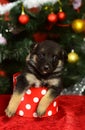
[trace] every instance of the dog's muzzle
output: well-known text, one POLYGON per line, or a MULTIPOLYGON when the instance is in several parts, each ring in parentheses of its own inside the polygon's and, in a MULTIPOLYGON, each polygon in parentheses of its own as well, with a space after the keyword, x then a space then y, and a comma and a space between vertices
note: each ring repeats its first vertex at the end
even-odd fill
POLYGON ((48 74, 52 72, 52 68, 51 65, 47 64, 45 64, 40 68, 40 72, 43 74, 48 74))

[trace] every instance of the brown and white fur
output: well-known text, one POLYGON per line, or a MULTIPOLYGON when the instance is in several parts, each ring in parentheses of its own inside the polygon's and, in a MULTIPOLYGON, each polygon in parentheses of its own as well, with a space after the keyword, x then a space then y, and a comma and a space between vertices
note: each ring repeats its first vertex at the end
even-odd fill
POLYGON ((22 97, 27 89, 33 86, 37 87, 44 86, 48 88, 48 90, 45 96, 43 96, 38 105, 36 112, 39 117, 45 114, 46 110, 51 102, 59 95, 62 89, 62 80, 61 76, 64 63, 64 51, 60 46, 59 44, 53 41, 47 40, 46 41, 36 44, 33 49, 31 53, 27 56, 26 61, 26 66, 22 73, 21 73, 19 77, 18 75, 17 82, 16 86, 13 92, 13 94, 5 111, 6 115, 9 117, 13 116, 15 113, 17 109, 22 97))

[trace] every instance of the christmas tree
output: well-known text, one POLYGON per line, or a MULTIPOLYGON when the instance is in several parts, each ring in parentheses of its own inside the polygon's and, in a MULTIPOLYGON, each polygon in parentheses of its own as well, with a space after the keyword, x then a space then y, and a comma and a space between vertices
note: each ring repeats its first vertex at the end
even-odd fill
POLYGON ((81 82, 85 75, 85 59, 84 61, 85 53, 85 0, 37 0, 21 0, 17 1, 9 0, 9 3, 3 4, 0 5, 0 93, 10 93, 12 92, 13 82, 12 83, 13 74, 22 70, 25 64, 25 59, 27 55, 30 51, 31 50, 31 46, 37 42, 39 42, 43 41, 47 39, 56 41, 57 42, 65 49, 67 56, 67 57, 63 73, 64 85, 65 88, 67 88, 75 85, 76 83, 81 82))

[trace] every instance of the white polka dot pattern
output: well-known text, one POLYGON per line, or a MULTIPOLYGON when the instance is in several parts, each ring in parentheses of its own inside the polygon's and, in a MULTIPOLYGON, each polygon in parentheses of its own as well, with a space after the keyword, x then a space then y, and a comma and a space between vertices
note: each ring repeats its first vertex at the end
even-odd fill
POLYGON ((24 112, 21 110, 20 109, 19 114, 20 116, 24 116, 24 112))
POLYGON ((29 110, 31 109, 31 105, 30 104, 26 104, 26 109, 29 110))
POLYGON ((38 103, 39 99, 38 97, 34 97, 33 100, 34 103, 38 103))
POLYGON ((33 115, 33 117, 38 117, 36 112, 34 112, 33 115))
POLYGON ((47 91, 44 89, 41 91, 42 96, 43 95, 45 95, 47 91))
POLYGON ((58 106, 56 109, 56 112, 58 112, 58 106))
POLYGON ((56 107, 57 103, 58 102, 54 101, 53 106, 56 107))
MULTIPOLYGON (((38 117, 36 111, 38 104, 41 98, 46 94, 47 90, 46 88, 31 88, 27 90, 25 95, 22 97, 21 102, 17 110, 16 114, 20 115, 21 116, 27 117, 31 117, 35 118, 38 117)), ((46 114, 41 117, 51 116, 57 113, 58 111, 57 99, 55 100, 51 103, 47 109, 46 114)))
POLYGON ((31 94, 31 90, 29 88, 26 92, 26 94, 30 95, 31 94))
POLYGON ((24 101, 24 97, 22 97, 21 101, 24 101))
POLYGON ((52 111, 50 109, 48 112, 48 116, 51 116, 52 115, 52 111))

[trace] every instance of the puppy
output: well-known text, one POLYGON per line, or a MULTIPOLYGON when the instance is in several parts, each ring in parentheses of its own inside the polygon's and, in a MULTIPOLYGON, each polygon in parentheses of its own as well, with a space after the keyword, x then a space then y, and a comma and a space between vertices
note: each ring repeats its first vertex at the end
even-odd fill
POLYGON ((44 86, 48 88, 48 90, 45 96, 43 96, 39 103, 36 111, 38 116, 40 117, 45 114, 46 110, 52 101, 59 95, 62 90, 62 80, 61 76, 64 63, 64 50, 58 45, 59 44, 53 41, 47 40, 46 41, 36 44, 33 49, 31 53, 27 56, 26 61, 26 66, 23 72, 17 78, 17 83, 15 88, 13 92, 13 94, 5 111, 7 116, 9 117, 13 116, 17 109, 22 97, 27 89, 33 86, 37 87, 44 86))

